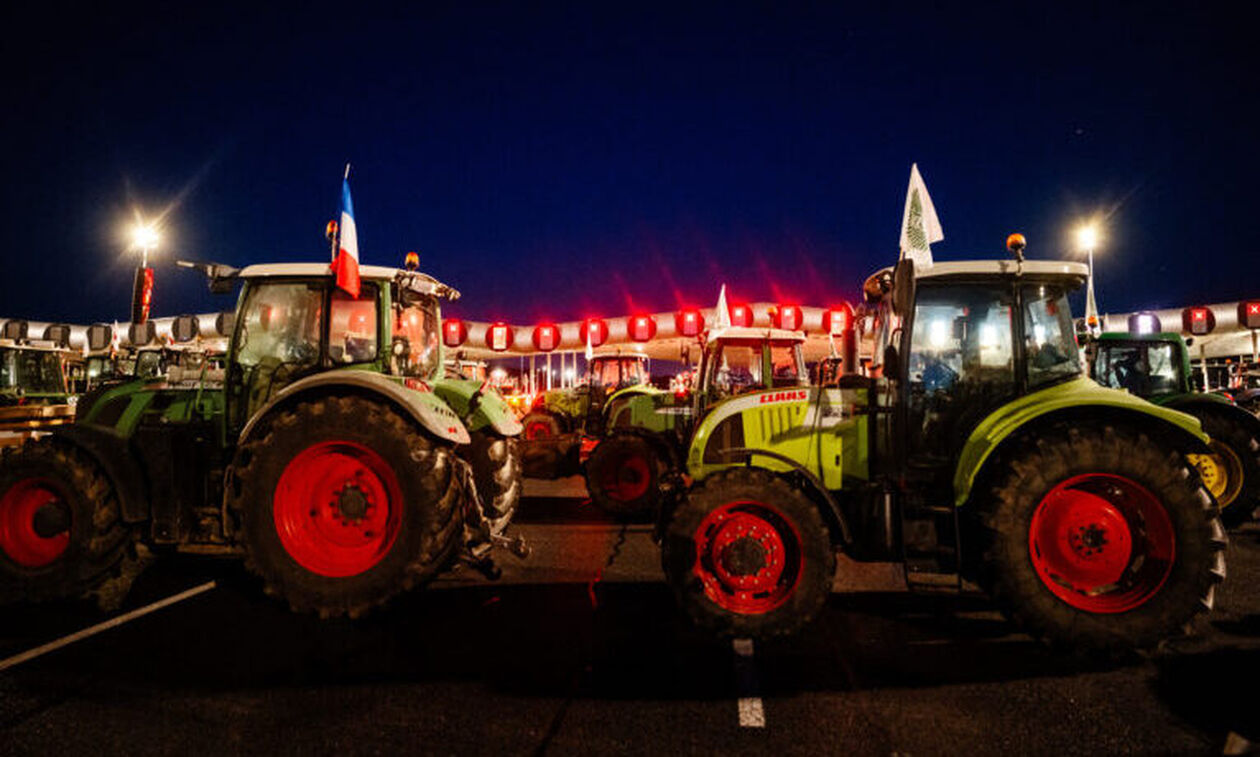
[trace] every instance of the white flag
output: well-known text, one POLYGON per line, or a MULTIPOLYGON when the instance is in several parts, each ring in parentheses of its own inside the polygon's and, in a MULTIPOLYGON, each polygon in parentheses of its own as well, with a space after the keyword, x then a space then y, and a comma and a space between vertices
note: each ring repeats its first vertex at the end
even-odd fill
POLYGON ((586 325, 585 355, 585 359, 588 365, 592 359, 593 355, 592 340, 591 332, 592 324, 591 320, 587 320, 586 325))
POLYGON ((933 204, 916 164, 912 164, 910 179, 906 199, 900 241, 900 259, 910 258, 918 269, 930 267, 932 263, 930 244, 943 240, 944 235, 933 204))
POLYGON ((719 299, 716 307, 715 320, 716 320, 715 329, 725 329, 731 327, 730 311, 727 305, 725 287, 724 283, 720 289, 719 299))

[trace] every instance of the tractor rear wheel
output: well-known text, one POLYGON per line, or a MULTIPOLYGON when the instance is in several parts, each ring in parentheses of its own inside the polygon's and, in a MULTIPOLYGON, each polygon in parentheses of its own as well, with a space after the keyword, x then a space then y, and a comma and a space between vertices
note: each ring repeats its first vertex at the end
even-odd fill
POLYGON ((1221 509, 1221 518, 1226 527, 1235 527, 1250 520, 1260 502, 1260 441, 1253 436, 1247 424, 1218 412, 1198 414, 1205 432, 1211 437, 1212 454, 1189 456, 1208 490, 1212 493, 1221 509))
POLYGON ((522 494, 522 467, 516 439, 499 435, 488 431, 471 431, 471 443, 460 451, 461 456, 471 464, 478 493, 483 505, 483 513, 490 522, 492 534, 503 534, 516 512, 522 494))
POLYGON ((521 419, 523 429, 523 438, 528 441, 555 439, 563 434, 563 429, 558 418, 551 413, 541 410, 536 410, 530 412, 521 419))
POLYGON ((130 537, 120 521, 118 500, 112 485, 96 463, 81 450, 53 438, 27 443, 19 449, 6 451, 0 467, 0 599, 37 601, 80 597, 110 578, 123 559, 130 537))
POLYGON ((767 638, 794 633, 814 618, 829 597, 836 567, 836 557, 827 528, 815 503, 783 478, 755 468, 738 468, 715 474, 691 490, 667 523, 661 557, 666 577, 681 608, 700 626, 723 637, 767 638))
POLYGON ((230 504, 239 514, 248 567, 262 578, 268 593, 285 599, 294 610, 315 612, 325 617, 358 614, 432 578, 452 554, 462 521, 461 490, 451 450, 429 438, 392 408, 359 397, 328 397, 309 401, 279 412, 267 425, 265 433, 243 446, 236 462, 230 504))
POLYGON ((660 499, 659 483, 662 463, 650 443, 639 436, 620 435, 603 440, 595 447, 585 466, 585 476, 588 492, 594 504, 605 512, 616 517, 630 517, 655 511, 660 499))
POLYGON ((1225 533, 1208 493, 1181 454, 1138 433, 1120 428, 1060 425, 1032 440, 1003 460, 1003 471, 989 497, 977 507, 978 536, 983 555, 978 578, 1007 614, 1032 635, 1084 652, 1112 654, 1148 649, 1188 628, 1196 615, 1212 607, 1215 587, 1225 576, 1225 533))

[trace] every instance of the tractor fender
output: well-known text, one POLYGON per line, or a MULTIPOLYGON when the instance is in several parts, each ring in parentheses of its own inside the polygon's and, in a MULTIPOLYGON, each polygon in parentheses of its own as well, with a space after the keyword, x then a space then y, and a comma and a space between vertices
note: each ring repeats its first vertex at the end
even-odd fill
POLYGON ((100 428, 87 425, 77 424, 60 427, 54 433, 54 438, 64 440, 90 456, 100 467, 112 484, 119 500, 121 519, 127 523, 137 523, 150 518, 150 506, 145 477, 135 455, 131 454, 127 440, 100 428))
POLYGON ((966 502, 978 477, 994 452, 1007 440, 1035 427, 1042 427, 1058 421, 1081 422, 1105 420, 1128 423, 1164 440, 1175 440, 1187 454, 1209 452, 1207 435, 1203 433, 1199 420, 1191 415, 1147 402, 1125 392, 1101 387, 1089 379, 1080 378, 1024 396, 1002 406, 987 416, 970 434, 963 446, 955 472, 953 483, 956 506, 966 502))
POLYGON ((1213 413, 1230 418, 1249 429, 1254 437, 1260 440, 1260 418, 1226 399, 1217 395, 1198 393, 1193 393, 1181 396, 1164 403, 1164 406, 1198 417, 1213 413))
POLYGON ((433 382, 433 391, 458 415, 464 419, 469 431, 479 431, 487 427, 504 436, 517 436, 523 431, 523 427, 513 411, 497 390, 487 387, 480 397, 475 412, 469 415, 468 410, 471 397, 480 390, 484 383, 472 380, 444 378, 433 382))
POLYGON ((249 419, 239 435, 239 442, 243 443, 249 439, 259 420, 276 410, 311 396, 328 394, 340 390, 383 400, 410 416, 417 424, 437 438, 459 444, 467 444, 471 441, 468 431, 459 417, 439 396, 426 386, 419 388, 406 387, 399 381, 374 372, 353 370, 337 370, 319 373, 299 380, 283 388, 249 419))

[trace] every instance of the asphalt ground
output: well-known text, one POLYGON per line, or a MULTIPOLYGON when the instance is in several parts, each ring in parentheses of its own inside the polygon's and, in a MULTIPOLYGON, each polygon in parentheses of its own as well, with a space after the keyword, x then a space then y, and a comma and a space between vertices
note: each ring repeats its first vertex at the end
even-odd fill
MULTIPOLYGON (((215 588, 0 672, 0 754, 16 754, 716 754, 1215 754, 1256 752, 1260 728, 1260 526, 1253 524, 1231 536, 1228 578, 1200 632, 1151 657, 1100 663, 1051 651, 1012 629, 982 597, 909 594, 896 565, 841 563, 834 595, 819 620, 797 638, 741 648, 707 639, 675 613, 647 527, 612 524, 582 501, 580 481, 529 482, 518 528, 535 550, 526 562, 503 556, 504 577, 494 584, 473 573, 456 574, 359 621, 325 621, 291 613, 234 564, 200 558, 165 558, 138 579, 124 613, 213 580, 215 588)), ((0 616, 0 660, 110 618, 82 604, 5 607, 0 616)))

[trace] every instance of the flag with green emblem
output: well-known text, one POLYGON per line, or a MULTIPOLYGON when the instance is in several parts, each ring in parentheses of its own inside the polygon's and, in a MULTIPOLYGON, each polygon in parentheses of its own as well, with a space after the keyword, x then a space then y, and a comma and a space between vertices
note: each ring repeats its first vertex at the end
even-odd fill
POLYGON ((900 255, 901 259, 910 258, 914 263, 917 270, 932 266, 931 243, 943 240, 944 236, 935 209, 916 164, 912 164, 910 179, 907 193, 900 240, 900 255))

